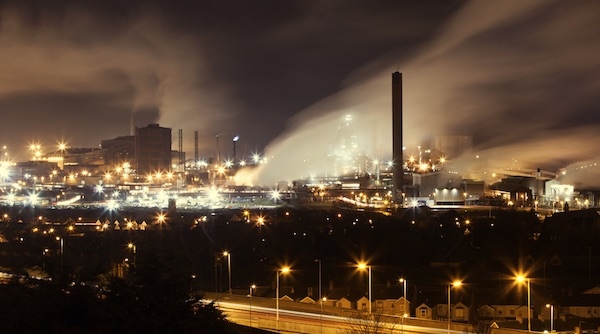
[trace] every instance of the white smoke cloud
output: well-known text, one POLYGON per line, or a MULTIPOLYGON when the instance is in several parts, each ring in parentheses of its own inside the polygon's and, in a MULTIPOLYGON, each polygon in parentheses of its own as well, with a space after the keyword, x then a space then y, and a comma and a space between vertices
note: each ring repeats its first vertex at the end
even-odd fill
MULTIPOLYGON (((234 116, 237 108, 228 97, 228 87, 220 82, 203 59, 203 46, 198 38, 169 28, 164 23, 159 13, 144 10, 130 21, 115 23, 116 27, 111 27, 104 19, 85 11, 67 7, 61 18, 41 11, 37 24, 33 25, 22 11, 8 5, 2 8, 0 14, 0 44, 2 48, 0 55, 0 99, 28 95, 33 99, 40 93, 65 94, 89 94, 109 97, 111 109, 120 109, 127 113, 147 109, 159 110, 158 122, 165 126, 191 133, 192 130, 211 131, 209 125, 234 116)), ((61 122, 68 123, 69 119, 52 119, 49 111, 39 119, 51 119, 54 124, 61 122)), ((105 128, 116 125, 108 120, 105 128)), ((85 110, 76 110, 77 114, 89 112, 85 110)), ((122 128, 129 128, 127 123, 122 128)))
MULTIPOLYGON (((599 5, 593 2, 571 4, 543 1, 509 2, 472 2, 465 6, 440 32, 439 36, 421 52, 408 61, 398 65, 394 56, 388 56, 369 64, 348 78, 349 86, 340 92, 314 105, 293 121, 291 129, 267 147, 265 154, 271 158, 269 163, 250 176, 256 183, 271 184, 276 181, 303 178, 313 172, 332 173, 331 163, 325 158, 330 154, 336 131, 344 114, 350 113, 356 116, 360 150, 369 156, 379 159, 391 156, 391 73, 397 69, 404 74, 404 144, 408 147, 424 144, 435 135, 474 134, 477 152, 494 168, 511 167, 516 159, 523 168, 535 168, 541 165, 548 166, 600 156, 598 148, 590 144, 597 132, 599 124, 591 111, 600 105, 596 92, 600 89, 600 58, 593 56, 600 52, 599 5)), ((458 163, 458 157, 451 157, 458 163)))

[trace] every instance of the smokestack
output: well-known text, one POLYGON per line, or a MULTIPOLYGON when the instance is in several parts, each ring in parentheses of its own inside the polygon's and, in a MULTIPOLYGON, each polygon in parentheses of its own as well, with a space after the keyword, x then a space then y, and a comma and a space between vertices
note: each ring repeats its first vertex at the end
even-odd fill
POLYGON ((182 167, 184 162, 183 159, 183 131, 184 130, 180 129, 178 131, 178 162, 180 166, 181 169, 181 165, 182 167))
POLYGON ((233 161, 235 164, 236 158, 236 144, 239 139, 239 135, 237 135, 232 139, 233 145, 233 161))
POLYGON ((403 175, 403 125, 402 118, 403 114, 402 103, 402 74, 398 72, 394 72, 392 75, 392 109, 393 127, 392 131, 393 135, 392 141, 393 147, 393 192, 392 192, 395 203, 399 203, 403 206, 403 175))
POLYGON ((194 154, 195 162, 197 163, 199 159, 198 142, 198 131, 194 131, 194 154))

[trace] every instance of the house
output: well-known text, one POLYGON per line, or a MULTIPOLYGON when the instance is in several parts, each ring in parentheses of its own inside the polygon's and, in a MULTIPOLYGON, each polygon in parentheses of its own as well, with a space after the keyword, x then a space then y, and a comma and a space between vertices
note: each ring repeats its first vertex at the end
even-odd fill
POLYGON ((288 301, 293 302, 294 300, 293 298, 287 295, 282 295, 284 296, 280 296, 279 299, 282 301, 288 301))
POLYGON ((355 291, 351 289, 343 288, 336 289, 331 289, 327 295, 327 299, 323 302, 325 306, 331 306, 340 308, 345 309, 353 309, 355 304, 356 303, 352 302, 358 300, 362 295, 362 293, 355 291))
MULTIPOLYGON (((468 322, 470 318, 469 315, 469 307, 462 303, 463 302, 459 302, 450 306, 450 321, 455 322, 468 322)), ((434 319, 448 321, 448 304, 437 304, 435 307, 433 317, 434 319)))
POLYGON ((583 294, 568 299, 560 303, 563 305, 560 309, 563 314, 568 317, 574 317, 590 319, 591 318, 600 318, 600 295, 593 292, 588 291, 583 294))
MULTIPOLYGON (((356 310, 360 311, 364 311, 368 312, 369 310, 369 304, 370 302, 368 298, 364 296, 361 297, 361 298, 356 301, 356 310)), ((375 308, 372 308, 372 311, 375 311, 375 308)))
POLYGON ((352 302, 348 299, 346 297, 342 297, 338 299, 327 297, 327 299, 323 301, 323 305, 325 306, 336 307, 346 309, 352 309, 352 302))
POLYGON ((391 299, 379 300, 379 299, 375 301, 374 312, 392 315, 397 315, 401 316, 405 314, 410 317, 410 302, 403 297, 397 299, 391 299))
POLYGON ((431 307, 424 303, 420 304, 415 310, 415 317, 419 319, 429 319, 429 320, 433 319, 433 311, 431 307))
POLYGON ((469 315, 469 307, 462 303, 463 302, 459 302, 456 304, 451 306, 451 316, 450 320, 454 322, 468 322, 470 318, 469 315))
POLYGON ((346 298, 344 296, 336 301, 334 306, 337 307, 347 309, 351 309, 352 307, 352 302, 346 298))
POLYGON ((303 298, 300 301, 300 303, 312 304, 316 304, 317 302, 309 296, 307 296, 303 298))
POLYGON ((516 319, 520 321, 522 321, 526 318, 529 322, 529 319, 533 318, 534 313, 533 309, 528 309, 528 307, 526 306, 520 306, 514 310, 516 314, 516 319))
MULTIPOLYGON (((517 320, 522 321, 529 318, 529 315, 527 311, 527 306, 520 305, 514 304, 496 304, 494 305, 484 305, 478 308, 477 313, 479 319, 484 320, 496 320, 500 321, 509 320, 517 320)), ((531 315, 533 318, 533 308, 531 311, 531 315)))

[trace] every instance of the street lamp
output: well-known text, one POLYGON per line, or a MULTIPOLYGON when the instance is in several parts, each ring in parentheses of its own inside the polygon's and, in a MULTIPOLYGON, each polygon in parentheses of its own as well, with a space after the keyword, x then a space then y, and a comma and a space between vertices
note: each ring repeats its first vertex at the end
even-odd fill
POLYGON ((277 273, 276 280, 276 316, 277 326, 278 328, 279 318, 279 278, 280 274, 286 274, 290 272, 290 267, 281 267, 283 268, 277 270, 276 273, 277 273))
POLYGON ((528 305, 528 315, 527 313, 528 321, 528 332, 531 332, 531 294, 530 279, 526 277, 523 275, 519 275, 514 279, 519 283, 527 283, 527 287, 528 305))
POLYGON ((462 282, 457 280, 448 285, 448 304, 447 317, 448 315, 447 322, 447 330, 448 334, 450 331, 450 327, 451 309, 451 301, 450 303, 451 297, 451 288, 454 287, 458 288, 459 287, 462 285, 462 282))
POLYGON ((445 169, 444 168, 444 165, 446 161, 446 159, 443 155, 439 160, 441 164, 441 170, 445 169))
POLYGON ((61 170, 64 170, 64 158, 66 147, 67 149, 66 143, 62 142, 61 141, 58 145, 58 148, 60 152, 60 166, 61 170))
POLYGON ((372 312, 372 287, 371 280, 372 278, 371 265, 367 265, 366 263, 362 262, 358 264, 358 269, 362 271, 363 270, 367 270, 368 268, 368 298, 369 300, 368 311, 370 315, 372 312))
POLYGON ((251 328, 252 326, 252 301, 253 293, 256 288, 256 286, 257 285, 253 284, 250 286, 249 293, 250 300, 249 307, 249 324, 251 328))
POLYGON ((133 267, 135 273, 136 261, 136 245, 133 243, 128 243, 128 248, 132 250, 133 254, 133 267))
POLYGON ((223 256, 227 256, 228 262, 228 283, 229 291, 228 289, 229 294, 232 294, 231 281, 231 256, 230 252, 226 251, 224 251, 223 254, 223 256))
POLYGON ((546 308, 550 308, 550 332, 553 332, 554 330, 554 305, 550 304, 546 304, 546 308))
POLYGON ((407 301, 406 292, 407 281, 405 278, 401 278, 400 277, 399 282, 403 284, 403 288, 404 306, 403 315, 402 315, 404 318, 407 314, 408 312, 408 316, 410 316, 410 311, 407 312, 407 301))
POLYGON ((315 262, 318 262, 319 275, 318 276, 319 285, 318 289, 319 293, 320 309, 320 331, 322 334, 322 324, 323 306, 323 302, 321 286, 322 286, 322 279, 321 281, 322 276, 321 273, 322 263, 320 259, 315 259, 315 262))
POLYGON ((233 147, 233 161, 235 164, 236 156, 236 144, 239 139, 239 135, 237 135, 232 139, 233 147))

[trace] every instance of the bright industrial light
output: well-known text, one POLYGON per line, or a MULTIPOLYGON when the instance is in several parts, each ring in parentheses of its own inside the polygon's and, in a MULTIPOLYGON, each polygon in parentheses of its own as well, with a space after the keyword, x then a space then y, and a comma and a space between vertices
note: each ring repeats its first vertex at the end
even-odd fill
POLYGON ((289 273, 291 269, 289 268, 291 267, 289 267, 285 266, 287 267, 282 267, 280 270, 280 272, 284 274, 289 273))
POLYGON ((118 203, 114 200, 109 200, 107 203, 107 208, 110 210, 114 210, 118 208, 118 203))
POLYGON ((38 194, 36 193, 31 193, 29 196, 29 200, 32 205, 36 203, 38 199, 38 194))
POLYGON ((273 190, 271 193, 271 199, 275 200, 279 200, 281 197, 281 193, 277 190, 273 190))

